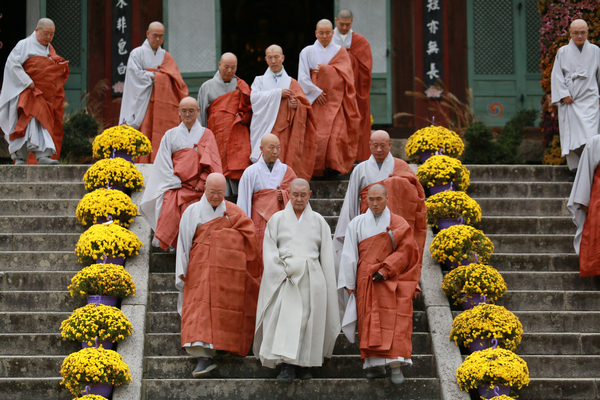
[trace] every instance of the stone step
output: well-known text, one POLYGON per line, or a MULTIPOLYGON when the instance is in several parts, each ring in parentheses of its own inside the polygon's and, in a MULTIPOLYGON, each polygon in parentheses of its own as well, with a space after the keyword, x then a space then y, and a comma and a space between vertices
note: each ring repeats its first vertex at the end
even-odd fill
POLYGON ((575 234, 576 228, 571 217, 530 217, 524 216, 516 217, 510 216, 506 217, 496 216, 486 216, 484 215, 475 227, 486 233, 503 234, 575 234))
MULTIPOLYGON (((579 271, 579 259, 577 254, 571 253, 501 253, 496 250, 492 255, 489 263, 501 272, 506 271, 579 271)), ((572 252, 571 248, 569 251, 572 252)))
POLYGON ((88 302, 82 298, 75 298, 71 297, 68 291, 0 291, 0 310, 3 312, 40 312, 44 311, 65 312, 70 312, 77 308, 84 306, 88 302))
MULTIPOLYGON (((514 313, 519 319, 523 326, 524 331, 529 333, 544 332, 566 333, 571 332, 592 333, 596 333, 600 332, 600 311, 580 311, 576 312, 566 311, 516 311, 515 309, 514 313)), ((461 311, 453 311, 454 319, 461 311)))
POLYGON ((535 182, 513 181, 502 182, 484 181, 476 181, 471 183, 467 191, 468 195, 473 198, 500 198, 504 197, 517 198, 569 198, 573 183, 568 182, 535 182))
MULTIPOLYGON (((147 320, 147 333, 181 333, 181 319, 178 313, 175 311, 173 312, 147 312, 146 316, 147 320)), ((426 311, 414 311, 413 316, 413 332, 428 332, 426 311)), ((4 332, 3 320, 0 320, 0 332, 4 332)))
POLYGON ((227 400, 252 399, 278 399, 291 398, 299 400, 331 399, 333 400, 362 399, 433 400, 440 399, 439 379, 435 378, 415 378, 407 379, 400 388, 392 384, 389 379, 368 380, 364 379, 342 378, 338 379, 324 379, 296 380, 291 383, 283 384, 273 379, 238 379, 233 386, 232 381, 227 379, 144 379, 145 398, 155 400, 189 400, 201 398, 227 400))
POLYGON ((17 353, 21 356, 45 355, 68 355, 81 349, 81 342, 72 341, 68 341, 61 337, 60 333, 48 333, 44 334, 0 334, 0 355, 12 355, 17 353))
POLYGON ((596 377, 592 378, 533 378, 528 386, 524 387, 518 391, 520 400, 562 400, 566 399, 573 400, 595 400, 600 399, 599 393, 600 385, 596 373, 596 377))
MULTIPOLYGON (((583 291, 527 290, 510 290, 501 298, 496 303, 514 312, 517 311, 595 311, 600 310, 600 292, 590 291, 583 291)), ((534 282, 539 283, 539 281, 534 282)))
POLYGON ((495 248, 493 252, 508 253, 524 253, 528 252, 537 253, 565 253, 574 252, 573 247, 573 235, 507 235, 487 234, 487 236, 493 243, 495 248))
POLYGON ((562 355, 522 355, 521 357, 527 362, 531 378, 598 378, 598 365, 600 365, 600 356, 594 355, 569 355, 563 356, 562 355))
POLYGON ((29 182, 81 182, 86 171, 89 169, 90 165, 77 165, 33 166, 0 165, 0 183, 29 182))
POLYGON ((310 202, 312 209, 323 216, 338 216, 341 209, 343 203, 343 199, 311 199, 310 202))
POLYGON ((87 192, 84 184, 81 180, 80 182, 31 182, 27 183, 17 182, 3 182, 0 186, 0 199, 81 199, 87 192))
POLYGON ((0 392, 4 396, 3 399, 18 400, 48 399, 59 400, 73 400, 73 395, 60 383, 62 379, 60 376, 55 378, 0 378, 0 392))
POLYGON ((176 259, 176 254, 162 253, 156 252, 153 247, 152 252, 150 259, 150 273, 168 273, 175 274, 176 266, 175 268, 176 259))
MULTIPOLYGON (((181 337, 179 333, 164 333, 156 334, 146 334, 147 351, 146 356, 186 356, 187 354, 181 347, 181 337)), ((413 350, 413 354, 431 354, 431 342, 429 333, 423 332, 414 332, 412 336, 413 350)), ((360 354, 357 339, 354 344, 349 342, 345 335, 341 334, 337 339, 333 354, 336 355, 343 355, 360 354)))
POLYGON ((0 291, 67 291, 72 279, 75 274, 72 272, 55 271, 51 272, 44 271, 43 275, 38 272, 24 272, 17 271, 3 273, 0 282, 0 291))
POLYGON ((67 251, 9 251, 0 252, 0 264, 4 272, 11 271, 76 271, 82 270, 83 265, 77 262, 78 258, 74 253, 74 248, 67 251))
POLYGON ((0 356, 0 377, 5 378, 15 377, 24 378, 32 378, 36 377, 40 378, 55 377, 60 376, 60 368, 66 355, 50 356, 20 356, 0 356))
POLYGON ((0 216, 0 233, 76 233, 82 234, 87 228, 82 225, 75 216, 0 216))
POLYGON ((487 217, 494 216, 547 216, 551 217, 562 216, 571 216, 570 212, 566 209, 568 198, 536 198, 528 199, 506 198, 473 198, 480 206, 482 210, 482 215, 487 217))
POLYGON ((77 233, 65 233, 59 234, 37 233, 29 233, 27 234, 0 234, 0 252, 5 251, 56 251, 58 250, 63 251, 74 250, 81 234, 77 233))
MULTIPOLYGON (((279 373, 278 369, 262 367, 260 361, 253 356, 245 357, 231 355, 224 357, 215 357, 215 362, 219 367, 210 373, 210 378, 239 379, 250 378, 255 379, 276 378, 279 373)), ((145 357, 146 365, 145 379, 184 379, 191 377, 191 373, 198 363, 198 359, 188 356, 164 357, 145 357)), ((359 355, 339 355, 325 360, 322 367, 312 369, 313 378, 363 378, 365 373, 359 355)), ((432 355, 412 355, 413 366, 403 368, 403 374, 409 378, 436 378, 435 361, 432 355)))
POLYGON ((12 216, 19 215, 28 216, 41 215, 58 217, 61 216, 65 216, 72 217, 76 215, 76 209, 80 200, 76 199, 70 200, 40 199, 27 199, 25 200, 0 200, 0 215, 12 216))
POLYGON ((72 312, 3 312, 0 321, 0 333, 55 333, 60 331, 60 326, 61 322, 70 316, 72 312))
POLYGON ((470 171, 470 180, 473 182, 479 182, 483 181, 488 182, 492 181, 517 182, 568 182, 570 175, 569 169, 565 166, 529 165, 464 165, 470 171))
POLYGON ((342 181, 311 181, 310 184, 312 192, 311 199, 344 199, 345 197, 348 186, 348 180, 344 180, 342 181))
POLYGON ((583 291, 590 290, 600 290, 600 278, 596 277, 591 278, 587 277, 581 277, 578 272, 548 272, 544 271, 534 272, 529 272, 503 271, 502 275, 506 283, 509 290, 527 290, 531 291, 542 290, 554 290, 558 291, 571 290, 583 291))
POLYGON ((522 341, 516 351, 519 355, 593 355, 600 356, 600 333, 592 333, 588 334, 575 332, 571 333, 532 333, 524 332, 522 336, 522 341))

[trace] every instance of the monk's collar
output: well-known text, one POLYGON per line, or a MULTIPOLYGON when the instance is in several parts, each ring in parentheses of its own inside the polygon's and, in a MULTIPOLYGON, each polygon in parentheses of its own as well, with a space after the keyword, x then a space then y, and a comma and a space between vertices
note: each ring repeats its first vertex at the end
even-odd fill
POLYGON ((379 222, 383 214, 383 212, 377 215, 375 214, 373 214, 375 222, 376 222, 376 224, 379 222))
POLYGON ((267 166, 270 172, 272 172, 275 162, 267 163, 266 161, 265 163, 267 166))

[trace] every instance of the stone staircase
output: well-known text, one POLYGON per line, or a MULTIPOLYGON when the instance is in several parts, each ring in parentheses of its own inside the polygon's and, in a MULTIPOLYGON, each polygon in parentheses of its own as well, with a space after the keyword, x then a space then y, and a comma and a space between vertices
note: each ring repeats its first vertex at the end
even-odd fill
POLYGON ((2 165, 0 169, 0 384, 0 399, 66 399, 70 400, 74 397, 60 384, 60 367, 65 356, 81 349, 81 343, 62 340, 60 333, 60 323, 69 316, 74 309, 84 305, 84 300, 71 298, 67 289, 71 278, 81 267, 73 253, 79 236, 84 230, 75 217, 76 206, 86 191, 81 180, 88 166, 22 166, 2 165))
POLYGON ((524 327, 523 341, 516 351, 529 365, 531 384, 520 391, 520 400, 549 399, 599 399, 600 356, 600 280, 596 278, 583 278, 579 276, 578 258, 574 251, 572 242, 575 231, 571 216, 566 207, 572 184, 567 182, 569 174, 566 167, 538 166, 466 166, 471 172, 471 186, 467 193, 482 206, 483 219, 479 226, 494 243, 495 251, 490 263, 504 276, 509 292, 497 303, 516 313, 524 327))

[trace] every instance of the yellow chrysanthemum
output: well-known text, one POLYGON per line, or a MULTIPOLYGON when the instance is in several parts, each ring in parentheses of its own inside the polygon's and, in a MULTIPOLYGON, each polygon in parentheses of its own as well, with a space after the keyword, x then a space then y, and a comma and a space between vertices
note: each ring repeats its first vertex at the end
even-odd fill
POLYGON ((440 231, 434 238, 430 247, 431 256, 439 262, 444 263, 447 259, 451 262, 466 260, 473 262, 475 261, 475 254, 479 263, 487 263, 494 250, 494 246, 490 239, 481 231, 467 225, 456 225, 440 231))
POLYGON ((466 225, 473 225, 480 222, 482 213, 479 204, 471 198, 464 192, 459 191, 445 191, 431 196, 426 200, 427 218, 428 224, 433 227, 437 227, 437 221, 444 218, 455 219, 461 217, 466 225))
POLYGON ((458 134, 444 127, 434 125, 420 129, 410 136, 405 148, 406 155, 410 157, 418 155, 423 152, 427 151, 438 152, 441 148, 444 154, 455 158, 461 156, 464 150, 464 143, 458 134))
POLYGON ((78 219, 85 227, 96 223, 99 218, 110 216, 114 222, 124 227, 128 227, 138 213, 137 206, 132 202, 130 197, 121 191, 117 190, 101 188, 86 194, 79 203, 76 210, 76 215, 78 219))
POLYGON ((494 349, 490 348, 485 350, 477 351, 467 357, 457 371, 457 381, 462 391, 468 391, 484 385, 495 386, 503 385, 515 387, 519 389, 524 386, 529 384, 529 374, 527 363, 512 351, 500 348, 494 349))
POLYGON ((121 125, 105 129, 103 133, 97 136, 93 143, 93 154, 96 159, 104 159, 112 157, 113 149, 124 152, 135 157, 142 155, 149 155, 152 151, 151 141, 141 132, 133 128, 126 125, 121 125))
POLYGON ((97 162, 88 169, 85 174, 83 179, 86 190, 91 191, 101 188, 107 188, 107 186, 118 185, 125 188, 139 191, 144 188, 143 176, 139 171, 134 164, 121 158, 116 158, 112 159, 108 158, 97 162))
POLYGON ((417 173, 417 177, 424 187, 431 187, 435 185, 445 185, 453 182, 455 186, 452 190, 462 191, 466 191, 470 184, 470 172, 462 164, 460 160, 444 155, 436 155, 429 158, 425 163, 418 167, 417 173))
POLYGON ((121 265, 109 264, 92 264, 78 272, 71 280, 71 284, 68 288, 72 297, 85 297, 89 295, 95 295, 116 296, 122 298, 129 296, 135 296, 135 284, 130 274, 121 265))
POLYGON ((142 243, 135 234, 124 228, 114 223, 107 225, 101 224, 92 226, 85 232, 80 237, 75 250, 75 254, 79 256, 79 263, 88 263, 100 258, 105 254, 108 257, 129 257, 138 254, 142 243))

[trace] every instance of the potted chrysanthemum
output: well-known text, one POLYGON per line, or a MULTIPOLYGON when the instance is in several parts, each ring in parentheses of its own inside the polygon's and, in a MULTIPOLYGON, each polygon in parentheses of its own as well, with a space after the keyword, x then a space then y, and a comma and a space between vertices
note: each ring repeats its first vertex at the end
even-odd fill
POLYGON ((125 190, 132 190, 141 191, 144 187, 143 176, 135 165, 121 158, 108 159, 100 160, 90 167, 86 172, 83 179, 86 190, 91 191, 101 188, 125 190))
POLYGON ((76 245, 75 254, 79 256, 79 263, 87 263, 95 261, 98 263, 110 263, 123 264, 125 258, 138 254, 140 247, 144 245, 135 234, 124 228, 114 223, 106 225, 102 224, 93 225, 81 235, 76 245))
POLYGON ((442 229, 455 225, 463 224, 472 226, 480 222, 482 213, 480 205, 464 192, 460 191, 444 191, 431 196, 426 201, 427 217, 427 221, 430 226, 442 229))
POLYGON ((99 135, 95 139, 93 143, 93 153, 95 158, 99 159, 103 159, 115 157, 119 157, 131 161, 139 156, 151 154, 152 150, 152 146, 150 140, 141 132, 127 125, 120 125, 106 129, 99 135))
POLYGON ((418 130, 409 137, 405 149, 406 155, 411 158, 420 156, 421 162, 425 162, 430 157, 435 154, 443 154, 455 158, 460 157, 464 150, 464 143, 458 134, 444 127, 432 125, 418 130))
POLYGON ((507 288, 504 280, 499 272, 494 267, 487 265, 474 263, 464 266, 459 266, 445 275, 442 282, 442 289, 446 296, 450 296, 453 300, 454 304, 460 304, 465 309, 469 309, 480 303, 495 302, 506 293, 507 288))
POLYGON ((104 223, 110 220, 119 225, 127 228, 134 218, 138 213, 138 209, 129 196, 122 192, 117 190, 101 188, 87 194, 79 201, 76 211, 76 215, 78 219, 85 227, 97 223, 104 223))
POLYGON ((463 166, 460 160, 444 155, 436 155, 431 157, 422 165, 418 167, 417 173, 417 177, 424 188, 428 188, 431 195, 447 190, 466 191, 470 183, 470 174, 466 167, 463 166))
POLYGON ((467 225, 456 225, 440 231, 434 238, 430 247, 431 256, 439 262, 444 263, 450 267, 455 267, 462 263, 470 263, 474 262, 487 263, 494 250, 494 246, 490 239, 481 231, 467 225))
POLYGON ((71 283, 68 288, 72 297, 87 297, 88 303, 95 303, 116 306, 118 297, 122 299, 128 296, 135 296, 135 284, 130 274, 125 270, 123 266, 114 264, 93 264, 84 268, 80 271, 71 279, 71 283))

